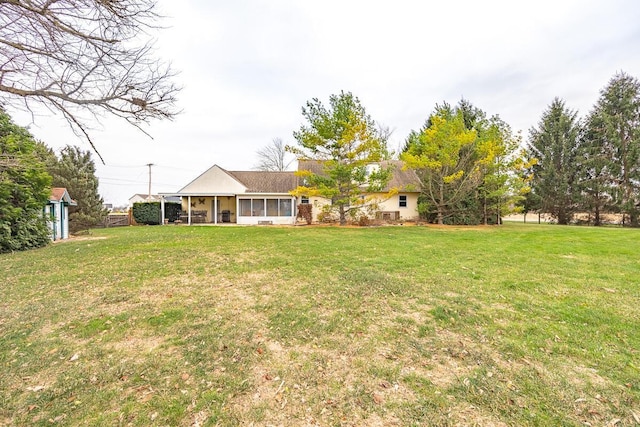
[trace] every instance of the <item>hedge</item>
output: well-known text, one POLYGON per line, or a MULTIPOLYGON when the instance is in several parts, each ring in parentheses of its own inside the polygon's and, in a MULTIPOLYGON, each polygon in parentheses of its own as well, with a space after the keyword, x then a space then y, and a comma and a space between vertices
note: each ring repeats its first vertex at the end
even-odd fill
MULTIPOLYGON (((138 203, 134 203, 133 208, 133 216, 135 221, 140 224, 156 225, 160 224, 161 218, 161 206, 160 202, 140 202, 138 203)), ((169 220, 169 222, 173 222, 179 218, 181 211, 181 203, 173 202, 165 202, 165 218, 169 220)))

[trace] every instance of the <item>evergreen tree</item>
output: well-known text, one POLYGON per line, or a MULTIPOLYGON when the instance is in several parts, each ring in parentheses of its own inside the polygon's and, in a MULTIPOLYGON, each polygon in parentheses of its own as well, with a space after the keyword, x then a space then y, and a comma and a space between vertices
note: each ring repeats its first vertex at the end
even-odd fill
POLYGON ((613 190, 610 195, 614 206, 628 218, 631 226, 639 226, 640 200, 640 83, 636 78, 624 73, 617 73, 603 90, 592 114, 592 126, 588 136, 589 144, 596 152, 605 156, 601 163, 612 185, 613 190))
POLYGON ((613 179, 610 149, 602 137, 604 133, 605 121, 598 110, 593 110, 585 121, 584 134, 579 162, 580 167, 579 174, 580 189, 582 194, 581 206, 584 211, 589 213, 593 225, 598 226, 602 224, 602 213, 617 210, 613 205, 613 194, 615 194, 615 179, 613 179))
POLYGON ((0 108, 0 252, 8 252, 33 248, 43 246, 50 241, 49 231, 43 214, 43 210, 51 194, 51 178, 38 152, 37 143, 27 130, 14 124, 6 113, 0 108))
POLYGON ((301 110, 307 122, 294 136, 298 142, 298 147, 286 147, 298 156, 299 160, 313 160, 322 164, 322 173, 315 173, 311 171, 300 171, 304 184, 296 189, 292 194, 308 196, 318 196, 331 200, 330 210, 337 212, 341 226, 346 224, 347 215, 356 213, 367 207, 377 204, 377 197, 370 194, 383 191, 391 176, 391 171, 388 167, 367 168, 372 164, 385 160, 388 156, 387 147, 380 135, 375 123, 357 98, 350 93, 342 92, 338 95, 330 95, 330 108, 325 107, 318 99, 313 99, 301 110))
POLYGON ((447 103, 438 106, 419 131, 412 131, 407 139, 401 157, 409 167, 415 169, 422 182, 422 191, 420 207, 421 213, 428 219, 441 223, 475 224, 489 221, 489 215, 496 218, 496 223, 512 203, 510 164, 513 159, 514 139, 508 125, 496 116, 487 120, 485 112, 463 99, 454 109, 447 103))
POLYGON ((53 178, 53 187, 66 187, 73 200, 77 201, 77 206, 69 208, 69 226, 71 233, 87 229, 98 224, 104 219, 106 212, 103 206, 103 200, 98 193, 98 179, 95 174, 95 166, 89 151, 82 151, 79 147, 67 146, 61 150, 59 159, 49 166, 49 171, 53 178))
POLYGON ((533 173, 532 190, 539 199, 541 204, 540 209, 555 218, 559 224, 569 224, 578 207, 579 191, 577 183, 579 147, 581 128, 576 112, 568 109, 563 100, 556 98, 543 113, 542 117, 537 127, 531 129, 527 148, 527 154, 531 160, 536 162, 532 166, 533 173))

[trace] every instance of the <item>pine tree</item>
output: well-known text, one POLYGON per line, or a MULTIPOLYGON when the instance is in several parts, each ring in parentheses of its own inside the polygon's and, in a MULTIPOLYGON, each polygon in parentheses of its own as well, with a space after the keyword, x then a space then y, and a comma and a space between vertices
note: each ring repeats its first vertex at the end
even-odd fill
POLYGON ((556 98, 543 113, 537 128, 531 128, 527 149, 529 159, 535 163, 532 167, 533 173, 532 190, 539 199, 541 204, 540 209, 555 218, 559 224, 569 224, 578 208, 579 192, 577 183, 579 147, 581 128, 576 112, 567 108, 563 100, 556 98))
POLYGON ((66 187, 71 196, 77 203, 77 207, 70 207, 69 222, 70 231, 75 232, 87 229, 98 224, 103 220, 106 213, 103 207, 103 200, 98 193, 98 179, 95 174, 95 166, 89 151, 83 151, 79 148, 74 146, 66 146, 60 153, 59 159, 49 166, 49 171, 53 178, 53 187, 66 187))
POLYGON ((640 83, 636 78, 624 73, 617 73, 603 90, 592 114, 593 119, 598 124, 591 129, 589 136, 590 145, 606 155, 606 165, 613 190, 611 194, 612 202, 617 209, 628 217, 630 225, 639 226, 640 202, 640 83))

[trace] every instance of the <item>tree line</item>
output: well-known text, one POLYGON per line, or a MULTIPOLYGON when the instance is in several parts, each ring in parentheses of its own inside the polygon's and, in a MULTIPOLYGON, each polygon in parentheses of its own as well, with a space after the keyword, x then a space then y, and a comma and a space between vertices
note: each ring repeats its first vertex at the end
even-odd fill
POLYGON ((620 215, 623 225, 639 226, 640 196, 640 83, 637 78, 621 72, 613 76, 602 90, 596 103, 586 117, 580 119, 576 111, 569 108, 562 99, 556 97, 544 112, 537 126, 531 129, 527 147, 527 155, 536 162, 531 167, 531 191, 525 202, 526 209, 547 212, 560 224, 572 223, 577 213, 588 213, 588 222, 597 226, 603 224, 603 214, 612 213, 620 215))
MULTIPOLYGON (((602 225, 604 213, 620 214, 624 225, 638 226, 640 206, 640 84, 636 78, 620 71, 608 82, 590 113, 582 120, 558 98, 553 100, 524 142, 498 115, 490 116, 464 98, 455 106, 445 103, 437 105, 420 129, 411 131, 399 153, 390 152, 388 145, 389 129, 379 125, 368 115, 358 99, 349 92, 332 95, 328 107, 317 99, 310 100, 302 110, 305 123, 293 134, 298 144, 285 149, 301 160, 311 160, 323 164, 322 172, 299 171, 303 184, 292 193, 299 196, 320 196, 332 201, 324 208, 337 214, 342 225, 349 214, 355 215, 376 202, 362 195, 384 188, 391 176, 390 166, 371 170, 368 165, 394 158, 402 160, 420 179, 419 213, 424 220, 440 224, 500 224, 502 216, 514 212, 536 212, 548 214, 559 224, 570 224, 578 212, 586 213, 592 225, 602 225)), ((270 163, 281 165, 285 152, 279 139, 270 155, 279 156, 270 163)), ((259 152, 261 158, 270 156, 263 150, 259 152)))

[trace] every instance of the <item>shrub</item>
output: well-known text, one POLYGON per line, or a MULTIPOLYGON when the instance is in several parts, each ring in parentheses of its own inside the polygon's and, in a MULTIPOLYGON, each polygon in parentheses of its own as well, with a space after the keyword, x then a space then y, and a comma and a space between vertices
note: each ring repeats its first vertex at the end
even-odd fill
POLYGON ((299 219, 304 219, 309 226, 312 222, 312 205, 310 204, 299 204, 296 218, 299 219))
MULTIPOLYGON (((160 224, 161 218, 161 206, 160 202, 140 202, 138 203, 134 203, 133 208, 133 216, 136 222, 140 224, 155 225, 160 224)), ((181 207, 181 203, 167 202, 165 205, 165 218, 172 222, 179 218, 181 207)))

